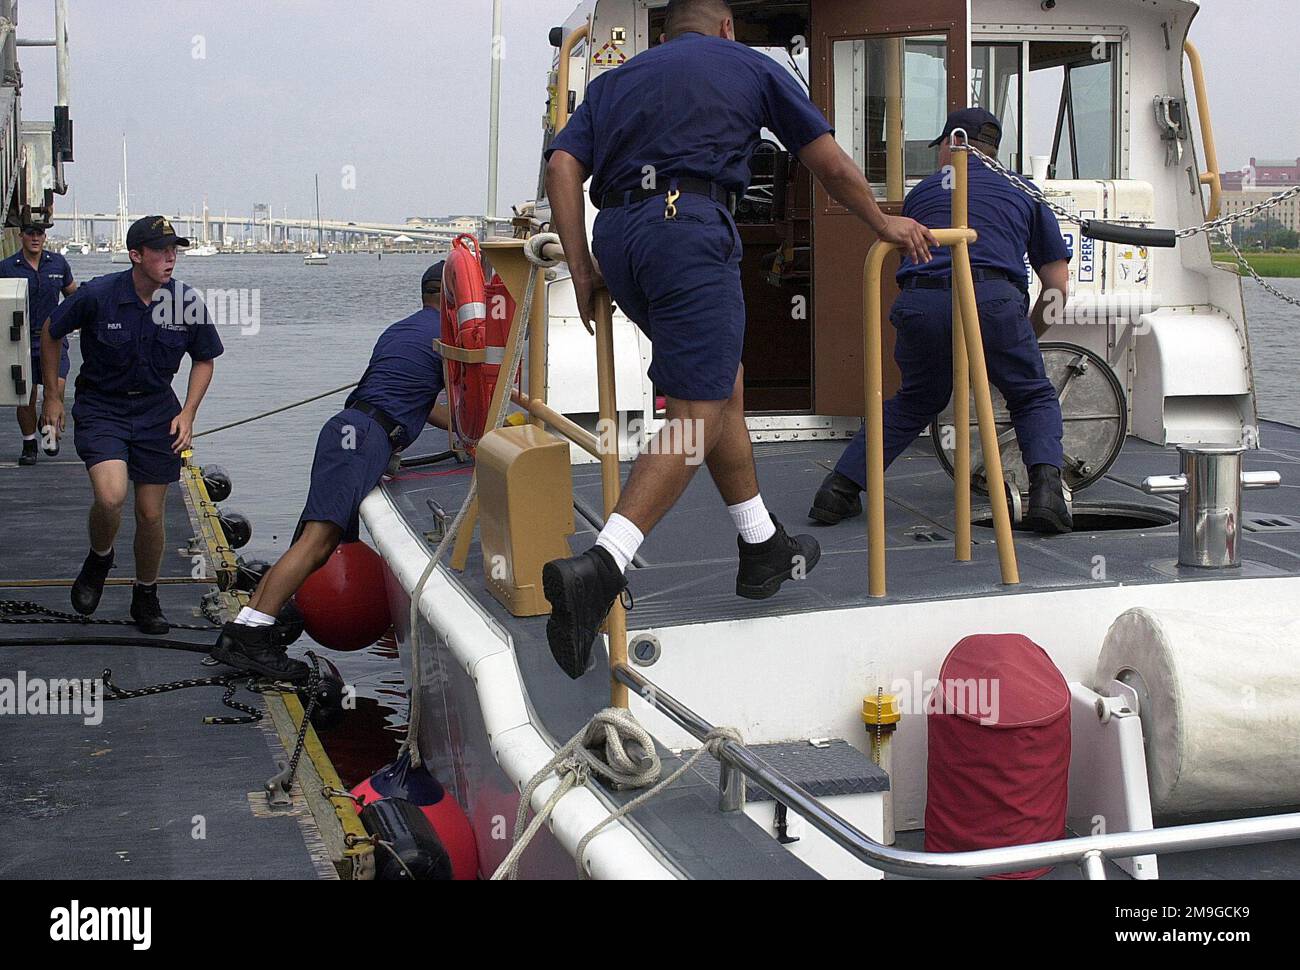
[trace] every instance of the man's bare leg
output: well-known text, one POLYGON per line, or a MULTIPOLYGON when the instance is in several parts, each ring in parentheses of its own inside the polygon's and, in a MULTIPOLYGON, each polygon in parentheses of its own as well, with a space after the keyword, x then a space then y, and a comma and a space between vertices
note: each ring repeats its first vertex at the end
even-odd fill
POLYGON ((305 523, 301 534, 263 578, 248 604, 251 609, 274 618, 286 603, 315 571, 325 564, 342 539, 343 530, 332 522, 310 521, 305 523))
POLYGON ((27 438, 37 433, 38 427, 37 407, 38 387, 34 383, 28 404, 16 408, 18 424, 23 437, 27 438))
POLYGON ((134 551, 137 583, 148 587, 157 583, 165 542, 165 505, 168 486, 164 484, 135 483, 135 524, 134 551))
POLYGON ((112 460, 96 463, 88 471, 94 496, 88 519, 89 534, 91 549, 99 555, 111 554, 120 525, 122 511, 128 491, 128 475, 126 463, 120 460, 112 460))
POLYGON ((121 515, 128 488, 128 473, 126 463, 120 459, 95 463, 88 471, 93 493, 93 499, 88 518, 88 528, 91 550, 83 564, 70 592, 73 608, 82 615, 91 615, 97 609, 108 573, 113 567, 113 546, 120 525, 121 515))

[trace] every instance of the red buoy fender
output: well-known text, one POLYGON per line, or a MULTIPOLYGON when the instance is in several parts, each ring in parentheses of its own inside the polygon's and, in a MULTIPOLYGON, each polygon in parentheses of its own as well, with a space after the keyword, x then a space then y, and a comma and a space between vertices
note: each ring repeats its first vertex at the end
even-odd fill
POLYGON ((455 360, 445 352, 449 401, 457 431, 467 446, 473 448, 485 433, 491 399, 500 373, 510 325, 514 317, 515 302, 498 275, 485 282, 477 241, 471 236, 462 234, 455 239, 444 266, 441 311, 441 343, 452 351, 480 352, 482 360, 474 362, 455 360))
POLYGON ((381 558, 363 542, 340 543, 323 566, 311 575, 294 597, 308 635, 318 643, 332 650, 353 651, 363 649, 381 638, 392 625, 384 578, 385 567, 381 558))
POLYGON ((459 804, 424 766, 417 768, 411 766, 408 753, 404 751, 395 762, 380 769, 350 791, 358 801, 357 809, 360 813, 365 805, 387 798, 402 798, 416 805, 430 823, 451 859, 455 880, 475 880, 478 876, 478 857, 475 837, 467 816, 459 804))

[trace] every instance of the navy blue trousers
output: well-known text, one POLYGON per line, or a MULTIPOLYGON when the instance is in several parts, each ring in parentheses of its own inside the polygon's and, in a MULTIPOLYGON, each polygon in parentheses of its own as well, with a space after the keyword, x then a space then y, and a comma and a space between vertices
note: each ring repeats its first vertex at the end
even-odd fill
MULTIPOLYGON (((1028 314, 1028 297, 1011 282, 996 280, 976 284, 987 370, 991 383, 1000 390, 1007 402, 1025 465, 1046 464, 1061 467, 1063 424, 1056 390, 1047 378, 1038 344, 1028 314)), ((947 406, 952 395, 952 351, 951 294, 949 290, 907 289, 898 296, 890 316, 896 331, 895 358, 903 376, 899 393, 884 403, 884 459, 887 468, 947 406)), ((865 426, 849 444, 835 469, 865 489, 866 461, 865 426)))

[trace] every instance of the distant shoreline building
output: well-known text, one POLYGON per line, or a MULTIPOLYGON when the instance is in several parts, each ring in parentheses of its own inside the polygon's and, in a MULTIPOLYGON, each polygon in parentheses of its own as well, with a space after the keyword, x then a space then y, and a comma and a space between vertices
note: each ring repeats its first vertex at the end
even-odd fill
MULTIPOLYGON (((1223 215, 1232 215, 1263 202, 1280 191, 1300 184, 1300 157, 1292 161, 1263 159, 1252 157, 1248 166, 1241 170, 1221 173, 1223 192, 1223 215)), ((1287 229, 1300 231, 1300 197, 1289 199, 1258 217, 1245 220, 1243 226, 1248 229, 1261 219, 1274 219, 1287 229)))

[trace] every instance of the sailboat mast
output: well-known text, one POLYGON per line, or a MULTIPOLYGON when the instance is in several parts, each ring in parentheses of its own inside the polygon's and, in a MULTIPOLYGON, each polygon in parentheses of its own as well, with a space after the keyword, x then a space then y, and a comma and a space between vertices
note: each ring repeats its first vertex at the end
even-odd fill
POLYGON ((319 177, 317 173, 315 177, 315 193, 317 224, 317 252, 323 252, 323 232, 320 211, 319 188, 319 177))

